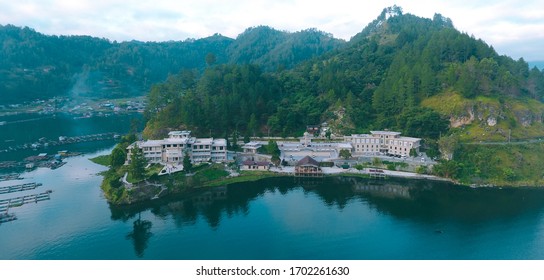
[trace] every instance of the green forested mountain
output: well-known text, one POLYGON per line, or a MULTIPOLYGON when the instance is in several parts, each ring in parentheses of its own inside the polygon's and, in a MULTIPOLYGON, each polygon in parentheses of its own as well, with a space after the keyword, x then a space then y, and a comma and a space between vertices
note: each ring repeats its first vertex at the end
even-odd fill
POLYGON ((291 68, 301 62, 342 46, 345 42, 333 38, 332 35, 313 29, 309 29, 293 33, 283 32, 264 26, 258 27, 250 28, 238 36, 236 40, 229 46, 228 51, 231 63, 240 64, 254 64, 259 65, 262 69, 272 71, 280 69, 291 68))
MULTIPOLYGON (((255 44, 268 40, 266 44, 275 48, 246 48, 236 60, 258 65, 215 65, 206 68, 202 75, 188 71, 170 77, 167 82, 153 86, 149 95, 148 122, 143 135, 150 137, 162 137, 169 129, 191 129, 198 135, 227 136, 280 135, 300 136, 307 126, 328 122, 335 133, 346 134, 374 129, 388 129, 401 131, 406 135, 423 138, 427 154, 432 157, 440 155, 447 159, 432 168, 435 174, 460 180, 465 183, 511 185, 544 185, 544 170, 538 156, 544 144, 521 142, 510 146, 509 141, 528 139, 535 142, 544 137, 544 72, 535 67, 531 68, 523 59, 515 60, 507 56, 497 54, 494 49, 483 41, 455 29, 451 20, 438 14, 430 20, 403 13, 399 7, 385 8, 381 15, 348 42, 340 47, 302 62, 291 69, 284 69, 278 61, 269 60, 269 54, 282 47, 279 32, 265 28, 255 28, 265 37, 255 35, 253 28, 240 36, 255 44)), ((235 43, 230 48, 239 48, 241 44, 235 43)))
POLYGON ((48 98, 54 96, 89 97, 94 98, 114 98, 141 95, 148 91, 152 84, 164 81, 170 75, 177 74, 183 69, 194 69, 200 71, 210 64, 236 63, 234 64, 257 63, 267 70, 281 68, 290 68, 302 61, 338 47, 345 42, 315 30, 307 30, 294 33, 280 32, 267 27, 250 28, 236 39, 228 38, 217 34, 211 37, 195 40, 160 42, 112 42, 108 40, 86 36, 46 36, 27 27, 21 28, 10 25, 0 26, 0 104, 22 102, 39 98, 48 98))
MULTIPOLYGON (((236 130, 248 135, 265 134, 299 135, 307 125, 328 121, 341 133, 362 132, 372 129, 396 129, 413 136, 434 139, 456 127, 466 129, 465 139, 481 140, 478 133, 505 139, 508 128, 521 135, 544 133, 532 128, 541 124, 544 107, 540 103, 544 97, 544 74, 536 68, 530 69, 525 61, 498 55, 491 46, 455 29, 451 20, 438 14, 431 20, 404 13, 397 7, 384 9, 381 15, 345 45, 321 56, 304 62, 292 69, 273 72, 261 72, 258 67, 240 66, 219 66, 207 68, 202 77, 196 80, 191 88, 173 90, 175 97, 160 106, 167 109, 149 122, 147 133, 155 136, 158 127, 184 127, 222 135, 236 130), (185 110, 180 108, 200 110, 203 119, 176 117, 167 112, 185 110), (458 100, 454 102, 443 103, 439 100, 458 100), (214 121, 228 118, 219 125, 214 121), (486 133, 479 130, 486 126, 486 133), (162 125, 168 119, 168 126, 162 125)), ((262 27, 262 32, 272 33, 267 37, 274 43, 279 36, 278 32, 262 27)), ((259 38, 249 30, 240 36, 254 38, 245 42, 259 42, 259 38)), ((243 56, 238 59, 247 62, 260 62, 243 56)), ((248 55, 265 53, 261 48, 248 55)), ((151 97, 160 95, 155 88, 151 97)), ((169 81, 163 87, 173 84, 169 81)))

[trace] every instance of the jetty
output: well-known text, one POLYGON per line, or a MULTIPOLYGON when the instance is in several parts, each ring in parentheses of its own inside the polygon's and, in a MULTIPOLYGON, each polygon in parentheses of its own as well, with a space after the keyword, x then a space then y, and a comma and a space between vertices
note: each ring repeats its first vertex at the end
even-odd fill
POLYGON ((386 175, 384 171, 380 169, 368 169, 368 173, 370 176, 370 178, 386 178, 386 175))
POLYGON ((7 214, 9 209, 15 207, 21 206, 25 204, 41 202, 40 201, 50 200, 50 195, 52 192, 52 190, 48 190, 42 193, 23 196, 5 199, 0 199, 0 215, 7 214))
POLYGON ((4 181, 19 180, 23 179, 24 178, 20 177, 20 174, 16 173, 12 173, 14 174, 8 174, 0 175, 0 181, 4 181))
POLYGON ((25 183, 27 184, 23 184, 8 186, 0 187, 0 194, 5 194, 9 193, 18 192, 36 189, 38 187, 42 185, 41 183, 25 183))

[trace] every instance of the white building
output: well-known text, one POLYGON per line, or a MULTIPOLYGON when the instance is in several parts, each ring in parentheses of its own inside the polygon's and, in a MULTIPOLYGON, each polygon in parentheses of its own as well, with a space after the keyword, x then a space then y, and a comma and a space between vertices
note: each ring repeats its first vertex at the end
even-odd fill
POLYGON ((303 137, 301 137, 299 142, 278 141, 278 146, 281 152, 281 158, 293 161, 297 161, 307 156, 309 156, 318 161, 325 161, 338 158, 341 150, 345 150, 352 151, 352 144, 348 142, 314 142, 311 133, 305 132, 303 137))
POLYGON ((227 162, 227 144, 225 139, 203 138, 199 138, 191 137, 191 131, 173 131, 168 134, 170 137, 160 140, 156 140, 138 141, 134 143, 127 148, 127 163, 130 163, 131 151, 136 144, 142 150, 145 158, 151 163, 174 164, 182 163, 186 152, 187 152, 193 163, 206 162, 211 160, 213 162, 227 162))
POLYGON ((352 153, 354 155, 373 155, 384 154, 400 156, 409 156, 411 148, 418 152, 421 145, 421 138, 416 138, 400 136, 401 132, 383 131, 371 131, 371 134, 354 134, 350 136, 345 136, 345 141, 351 143, 353 148, 352 153))
POLYGON ((258 150, 258 149, 262 147, 262 144, 258 142, 253 141, 248 143, 247 143, 243 146, 242 147, 244 153, 249 154, 257 154, 258 150))

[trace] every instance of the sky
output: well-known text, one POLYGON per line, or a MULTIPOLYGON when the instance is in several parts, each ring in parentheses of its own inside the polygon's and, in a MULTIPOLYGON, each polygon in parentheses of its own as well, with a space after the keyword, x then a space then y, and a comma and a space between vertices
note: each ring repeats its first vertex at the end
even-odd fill
POLYGON ((544 61, 544 2, 540 0, 513 1, 509 0, 399 0, 395 1, 385 0, 366 1, 362 0, 342 0, 328 1, 304 0, 157 0, 0 0, 0 24, 5 25, 27 26, 47 35, 87 35, 119 41, 135 40, 146 41, 177 41, 189 38, 203 38, 217 33, 234 38, 249 27, 267 25, 276 29, 293 32, 310 28, 316 28, 331 34, 336 38, 348 40, 359 32, 380 14, 383 8, 395 5, 400 6, 404 12, 431 19, 436 12, 451 19, 457 29, 481 39, 494 47, 497 52, 518 59, 522 57, 527 61, 544 61))

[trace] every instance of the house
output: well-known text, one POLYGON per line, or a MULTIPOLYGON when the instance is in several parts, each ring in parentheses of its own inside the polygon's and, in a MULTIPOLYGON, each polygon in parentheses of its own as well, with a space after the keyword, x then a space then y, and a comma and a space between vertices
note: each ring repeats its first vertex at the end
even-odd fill
POLYGON ((320 125, 308 125, 306 128, 306 132, 310 133, 312 135, 319 135, 320 129, 321 129, 320 125))
POLYGON ((383 154, 397 156, 410 156, 410 150, 413 149, 418 152, 421 145, 421 138, 403 137, 400 132, 386 131, 371 131, 371 134, 354 134, 345 137, 345 142, 351 143, 353 148, 352 153, 354 155, 372 155, 383 154))
POLYGON ((227 162, 227 147, 225 139, 203 138, 199 138, 191 137, 191 131, 172 131, 167 135, 170 137, 160 140, 156 140, 138 141, 127 147, 127 159, 126 164, 130 164, 131 151, 136 146, 142 150, 145 158, 151 163, 174 164, 178 164, 182 163, 186 153, 193 163, 197 163, 210 161, 215 162, 227 162))
POLYGON ((319 163, 315 160, 309 156, 306 156, 296 163, 295 168, 295 177, 321 177, 323 176, 323 172, 319 166, 319 163))
POLYGON ((244 161, 241 167, 241 170, 269 170, 270 166, 270 163, 268 162, 261 162, 263 161, 258 162, 251 160, 248 160, 244 161))
POLYGON ((254 141, 246 143, 242 148, 244 153, 251 154, 257 154, 258 149, 262 147, 262 144, 258 143, 260 142, 255 142, 254 141))
POLYGON ((278 146, 281 152, 281 157, 285 159, 297 160, 309 156, 318 161, 326 161, 326 160, 338 157, 340 151, 344 149, 351 151, 352 147, 351 143, 345 142, 314 142, 313 140, 314 136, 306 131, 298 142, 278 142, 278 146))

